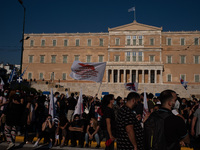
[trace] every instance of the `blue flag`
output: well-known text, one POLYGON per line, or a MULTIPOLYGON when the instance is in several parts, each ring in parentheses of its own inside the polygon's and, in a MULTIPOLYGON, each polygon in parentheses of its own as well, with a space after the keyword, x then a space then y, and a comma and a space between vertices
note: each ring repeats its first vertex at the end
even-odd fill
POLYGON ((11 83, 13 79, 14 75, 15 76, 16 71, 15 67, 12 71, 8 80, 8 83, 11 83))

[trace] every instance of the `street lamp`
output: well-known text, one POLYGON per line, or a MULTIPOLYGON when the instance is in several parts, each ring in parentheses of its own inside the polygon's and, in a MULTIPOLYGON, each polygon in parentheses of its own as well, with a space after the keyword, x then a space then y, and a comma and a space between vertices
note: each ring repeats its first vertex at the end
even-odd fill
POLYGON ((21 58, 20 69, 20 75, 22 72, 22 66, 23 58, 24 44, 24 36, 25 22, 25 15, 26 9, 24 5, 23 6, 23 1, 22 0, 18 0, 20 4, 21 4, 24 9, 24 14, 23 23, 23 27, 22 38, 21 42, 22 42, 21 54, 21 58))

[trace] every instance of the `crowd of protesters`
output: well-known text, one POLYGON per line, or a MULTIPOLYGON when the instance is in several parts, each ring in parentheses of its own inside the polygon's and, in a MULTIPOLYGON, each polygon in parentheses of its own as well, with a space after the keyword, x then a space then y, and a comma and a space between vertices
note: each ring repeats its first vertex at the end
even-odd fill
POLYGON ((50 100, 48 96, 28 93, 26 93, 20 90, 12 90, 6 89, 0 93, 0 131, 1 141, 8 141, 8 149, 15 147, 15 139, 16 135, 24 135, 24 143, 32 143, 34 147, 38 146, 41 139, 44 138, 44 142, 48 143, 48 147, 56 146, 87 147, 95 140, 97 144, 95 148, 99 148, 102 140, 106 138, 106 149, 114 149, 114 141, 117 141, 117 149, 127 149, 142 150, 148 144, 144 142, 144 133, 145 123, 154 112, 157 112, 162 109, 174 114, 179 119, 172 117, 168 117, 165 130, 168 130, 168 135, 171 139, 176 141, 176 150, 180 146, 190 146, 198 149, 200 142, 200 107, 199 102, 193 95, 190 100, 184 98, 180 98, 174 91, 163 91, 160 98, 155 96, 151 93, 146 93, 147 97, 148 110, 144 113, 143 109, 144 93, 139 94, 132 92, 125 98, 119 96, 117 97, 111 94, 106 95, 100 98, 83 95, 83 103, 84 113, 80 114, 74 114, 75 109, 78 99, 78 93, 71 93, 71 96, 57 92, 54 93, 54 99, 56 114, 54 118, 49 114, 49 104, 50 100), (175 122, 179 122, 175 125, 181 128, 178 129, 170 126, 170 124, 174 125, 175 122), (33 143, 33 136, 37 136, 37 141, 33 143), (190 143, 186 138, 190 137, 190 143), (171 133, 180 131, 182 133, 171 133), (71 140, 71 145, 69 145, 69 140, 71 140))

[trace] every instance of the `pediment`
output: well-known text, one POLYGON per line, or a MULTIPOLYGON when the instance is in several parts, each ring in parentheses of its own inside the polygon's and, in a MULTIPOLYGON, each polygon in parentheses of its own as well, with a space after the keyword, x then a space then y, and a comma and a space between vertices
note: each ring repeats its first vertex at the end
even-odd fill
POLYGON ((132 23, 128 24, 112 28, 109 28, 108 31, 151 31, 162 30, 162 27, 159 28, 159 27, 152 26, 139 23, 135 21, 132 23))

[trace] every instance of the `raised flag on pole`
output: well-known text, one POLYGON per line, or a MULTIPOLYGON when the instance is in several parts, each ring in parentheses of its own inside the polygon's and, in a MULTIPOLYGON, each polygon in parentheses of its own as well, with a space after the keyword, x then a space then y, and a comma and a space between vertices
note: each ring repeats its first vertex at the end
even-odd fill
POLYGON ((11 83, 13 79, 13 77, 14 77, 16 72, 15 67, 12 71, 8 80, 8 83, 11 83))
POLYGON ((138 83, 134 82, 135 83, 125 83, 124 85, 126 89, 132 92, 137 92, 138 90, 138 83))
POLYGON ((133 8, 128 9, 128 12, 135 11, 135 7, 131 7, 133 8))
POLYGON ((102 82, 102 81, 104 74, 106 66, 106 62, 96 63, 83 63, 79 61, 74 61, 71 67, 72 73, 71 71, 70 77, 71 77, 77 80, 84 80, 98 82, 102 82))
POLYGON ((49 114, 53 117, 51 118, 55 118, 56 111, 55 110, 54 96, 53 93, 53 88, 51 88, 50 100, 49 107, 49 114))
POLYGON ((144 99, 143 100, 144 104, 143 113, 142 119, 143 121, 148 112, 148 106, 146 92, 144 88, 144 99))
POLYGON ((184 81, 181 77, 180 80, 180 81, 183 87, 187 90, 187 83, 189 82, 184 81))
POLYGON ((20 76, 21 78, 23 76, 26 71, 28 67, 28 65, 20 76))
POLYGON ((77 115, 81 115, 83 112, 84 111, 83 106, 83 102, 82 93, 82 89, 81 89, 78 100, 77 104, 75 108, 74 115, 79 114, 77 115))

